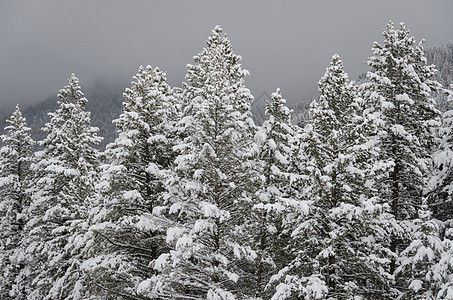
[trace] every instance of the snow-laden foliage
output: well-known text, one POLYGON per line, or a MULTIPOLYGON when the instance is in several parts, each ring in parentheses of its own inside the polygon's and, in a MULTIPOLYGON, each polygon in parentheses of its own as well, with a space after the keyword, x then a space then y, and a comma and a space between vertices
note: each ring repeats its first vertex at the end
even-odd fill
POLYGON ((0 290, 0 298, 7 299, 10 297, 20 298, 24 297, 24 290, 21 290, 14 282, 16 277, 24 267, 23 263, 17 261, 13 258, 15 253, 23 251, 24 243, 24 226, 26 221, 25 214, 27 208, 30 204, 30 197, 27 191, 32 184, 31 177, 30 164, 32 161, 32 155, 33 147, 35 143, 30 136, 30 128, 26 126, 26 119, 23 117, 18 105, 16 109, 7 121, 8 125, 4 128, 6 133, 0 137, 4 145, 0 150, 0 226, 1 230, 0 237, 0 267, 1 271, 0 290))
POLYGON ((398 279, 399 289, 405 297, 409 297, 412 299, 448 299, 452 296, 453 288, 452 276, 453 272, 453 252, 451 241, 447 238, 442 241, 439 237, 439 229, 436 220, 432 219, 425 205, 419 211, 419 218, 410 223, 413 238, 408 247, 399 255, 396 273, 398 279))
MULTIPOLYGON (((452 199, 453 189, 453 130, 453 111, 450 110, 443 113, 442 125, 439 131, 440 146, 433 156, 433 161, 435 168, 430 179, 430 192, 428 196, 428 203, 433 213, 433 217, 444 222, 444 228, 453 228, 453 203, 452 199)), ((449 97, 450 101, 453 101, 453 91, 449 91, 449 97)))
POLYGON ((166 82, 166 75, 158 68, 140 67, 131 84, 124 94, 123 113, 114 122, 118 129, 118 137, 113 143, 108 145, 105 154, 107 161, 103 168, 102 175, 97 186, 96 208, 92 210, 90 216, 91 226, 90 230, 95 240, 89 250, 90 258, 83 263, 83 269, 89 274, 93 293, 110 297, 118 297, 122 295, 133 297, 141 292, 141 284, 153 275, 152 263, 162 252, 167 252, 165 244, 165 228, 160 225, 160 213, 162 209, 162 194, 165 190, 163 181, 165 176, 165 171, 173 160, 172 126, 176 112, 172 89, 166 82))
POLYGON ((251 249, 248 233, 244 229, 250 213, 251 205, 250 191, 252 188, 250 174, 249 154, 251 149, 254 127, 250 112, 250 104, 253 98, 244 83, 244 77, 247 73, 239 63, 241 58, 233 52, 230 42, 218 25, 212 32, 203 51, 194 57, 195 65, 188 65, 183 98, 183 116, 178 125, 178 129, 183 139, 176 149, 179 153, 176 158, 172 176, 166 182, 168 189, 166 197, 173 222, 167 232, 166 241, 171 250, 160 256, 154 267, 160 274, 153 279, 153 291, 167 297, 185 299, 230 299, 241 298, 250 291, 248 284, 250 280, 246 267, 256 258, 256 252, 251 249))
POLYGON ((27 212, 28 220, 25 228, 27 235, 25 252, 17 255, 17 259, 21 258, 20 262, 28 266, 23 270, 17 280, 32 279, 31 286, 26 287, 28 299, 80 299, 83 294, 83 288, 86 284, 80 271, 80 259, 76 237, 84 232, 86 226, 85 222, 90 208, 90 198, 94 191, 94 185, 98 172, 97 166, 100 160, 99 153, 92 147, 102 140, 96 133, 98 129, 90 126, 90 113, 83 110, 87 102, 80 88, 78 78, 73 74, 69 79, 69 84, 58 92, 58 109, 54 112, 49 114, 50 120, 43 129, 47 133, 47 137, 38 144, 43 148, 34 155, 36 161, 31 167, 34 172, 35 185, 31 188, 31 202, 27 212))

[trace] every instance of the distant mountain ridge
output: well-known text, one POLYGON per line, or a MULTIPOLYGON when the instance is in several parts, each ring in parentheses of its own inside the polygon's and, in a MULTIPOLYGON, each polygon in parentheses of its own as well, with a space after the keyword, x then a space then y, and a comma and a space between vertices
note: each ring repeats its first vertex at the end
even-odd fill
MULTIPOLYGON (((118 117, 122 111, 122 105, 123 99, 122 94, 124 90, 118 85, 113 85, 98 81, 94 85, 83 91, 88 101, 86 108, 91 114, 91 125, 99 128, 98 135, 103 137, 104 139, 98 147, 100 149, 104 149, 107 144, 114 141, 116 134, 116 128, 112 121, 118 117)), ((27 124, 31 129, 32 138, 36 141, 42 140, 47 134, 41 130, 45 123, 50 121, 48 113, 54 111, 57 107, 57 103, 58 99, 56 95, 50 97, 43 101, 20 110, 27 119, 27 124)), ((6 125, 6 119, 8 119, 12 111, 8 112, 4 110, 0 111, 1 123, 1 133, 6 125)))
MULTIPOLYGON (((112 121, 117 118, 121 114, 124 88, 119 85, 108 84, 99 81, 95 83, 84 92, 88 102, 86 109, 91 112, 92 125, 99 128, 99 135, 104 138, 103 142, 99 145, 98 149, 104 149, 106 145, 114 141, 116 134, 116 129, 112 121)), ((441 46, 429 48, 425 50, 428 63, 434 63, 439 71, 434 78, 444 86, 448 87, 453 84, 453 42, 449 42, 441 46)), ((27 119, 28 126, 32 128, 32 138, 37 141, 41 140, 45 137, 45 133, 41 129, 45 123, 49 121, 48 112, 54 111, 57 106, 57 95, 31 106, 22 109, 23 114, 27 119)), ((307 101, 301 101, 289 107, 292 109, 292 122, 303 128, 308 120, 309 105, 311 100, 307 101)), ((259 125, 266 119, 264 111, 266 100, 270 100, 270 94, 265 91, 256 97, 252 104, 252 112, 255 123, 259 125)), ((7 123, 5 121, 13 111, 0 110, 0 134, 7 123)), ((446 98, 439 96, 438 100, 440 108, 444 110, 453 108, 451 103, 446 103, 446 98)))
MULTIPOLYGON (((85 96, 88 100, 86 110, 91 112, 91 117, 92 125, 99 128, 98 134, 104 138, 103 142, 97 147, 104 150, 106 145, 114 141, 117 135, 115 125, 111 122, 118 117, 122 112, 123 95, 124 89, 118 86, 98 82, 84 92, 85 96)), ((46 133, 41 130, 45 123, 50 120, 48 114, 56 109, 58 99, 56 95, 43 101, 23 109, 21 108, 23 114, 27 120, 27 125, 32 129, 31 133, 34 140, 38 141, 45 138, 46 133)), ((264 91, 252 104, 252 110, 253 118, 256 124, 261 125, 265 119, 265 106, 266 100, 270 100, 270 95, 264 91)), ((303 127, 308 115, 308 104, 301 102, 291 107, 293 111, 292 117, 293 123, 303 127)), ((12 112, 4 110, 0 112, 1 122, 1 132, 6 125, 6 121, 12 112)))

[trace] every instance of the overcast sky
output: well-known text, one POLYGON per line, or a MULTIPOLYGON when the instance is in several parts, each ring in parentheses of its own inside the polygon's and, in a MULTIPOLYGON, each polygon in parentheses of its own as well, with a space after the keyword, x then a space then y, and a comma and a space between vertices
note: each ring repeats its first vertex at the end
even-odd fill
POLYGON ((243 66, 252 73, 245 82, 256 97, 265 90, 269 93, 280 87, 284 96, 290 101, 308 100, 316 96, 318 79, 322 76, 334 52, 340 55, 351 78, 367 70, 365 59, 370 56, 373 41, 382 41, 382 31, 389 19, 397 24, 403 21, 418 41, 422 38, 426 39, 426 46, 439 45, 453 39, 453 1, 449 0, 354 0, 266 1, 261 0, 223 1, 172 1, 131 0, 127 1, 87 0, 70 1, 56 0, 0 0, 0 103, 10 105, 17 102, 24 106, 41 101, 49 96, 57 93, 66 83, 71 73, 75 73, 81 80, 82 89, 99 79, 109 82, 117 81, 127 87, 140 65, 158 66, 166 71, 169 84, 180 87, 186 73, 186 64, 192 62, 192 57, 201 51, 210 32, 216 24, 221 25, 233 44, 234 51, 243 57, 243 66))

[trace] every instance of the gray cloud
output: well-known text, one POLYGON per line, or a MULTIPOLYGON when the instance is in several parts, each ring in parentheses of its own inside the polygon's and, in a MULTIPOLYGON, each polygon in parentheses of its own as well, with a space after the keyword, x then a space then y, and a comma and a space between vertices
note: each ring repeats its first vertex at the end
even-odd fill
POLYGON ((370 48, 374 40, 382 41, 381 31, 389 19, 397 23, 404 21, 417 39, 427 38, 427 45, 438 45, 453 39, 453 19, 449 15, 453 9, 453 2, 449 0, 429 1, 420 0, 378 1, 351 0, 297 1, 184 1, 135 1, 80 0, 75 2, 57 0, 1 1, 0 9, 0 103, 5 104, 19 103, 23 105, 41 100, 58 92, 66 83, 66 79, 74 72, 79 76, 83 87, 98 79, 109 81, 117 80, 127 86, 139 65, 149 64, 166 70, 170 84, 179 86, 184 79, 186 65, 204 46, 211 29, 217 24, 221 25, 231 40, 235 51, 243 56, 243 65, 251 74, 246 83, 257 97, 264 89, 270 93, 280 86, 285 97, 291 101, 308 100, 316 95, 317 82, 324 72, 333 53, 339 53, 344 62, 346 70, 353 78, 367 69, 364 60, 371 55, 370 48))

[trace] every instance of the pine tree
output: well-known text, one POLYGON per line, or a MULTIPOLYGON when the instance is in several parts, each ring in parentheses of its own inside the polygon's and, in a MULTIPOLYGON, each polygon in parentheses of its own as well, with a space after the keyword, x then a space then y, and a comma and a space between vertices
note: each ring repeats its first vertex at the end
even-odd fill
POLYGON ((35 143, 30 136, 30 128, 26 126, 26 119, 23 117, 18 105, 16 109, 7 121, 8 124, 5 129, 6 134, 0 136, 4 146, 0 148, 0 193, 2 197, 0 204, 0 268, 2 271, 0 285, 0 298, 5 299, 12 297, 15 299, 24 299, 26 295, 14 285, 15 278, 24 266, 12 259, 16 253, 22 251, 24 236, 25 214, 30 202, 30 198, 27 189, 32 186, 31 177, 30 164, 32 161, 32 152, 35 143))
POLYGON ((218 25, 212 32, 203 51, 194 58, 196 65, 188 65, 184 96, 183 117, 178 125, 183 141, 176 147, 180 152, 175 161, 174 174, 168 179, 168 198, 173 225, 167 230, 167 242, 172 249, 169 253, 160 256, 154 267, 160 273, 153 281, 154 290, 161 295, 181 299, 230 299, 241 298, 248 290, 243 264, 256 257, 256 253, 249 248, 243 225, 250 212, 251 200, 248 191, 250 187, 249 168, 246 162, 253 135, 254 127, 250 112, 250 104, 253 98, 244 83, 244 77, 247 73, 239 63, 241 58, 232 51, 232 47, 227 37, 222 34, 222 30, 218 25))
MULTIPOLYGON (((376 129, 374 137, 378 142, 380 150, 380 164, 391 167, 386 176, 377 185, 382 201, 390 206, 389 212, 393 214, 394 222, 389 226, 390 234, 390 241, 387 247, 397 256, 407 245, 411 238, 408 233, 400 223, 404 220, 410 220, 417 217, 417 209, 422 203, 423 191, 427 187, 425 178, 428 173, 430 164, 429 160, 435 145, 435 132, 439 124, 439 113, 435 106, 435 102, 432 97, 432 93, 438 90, 439 84, 432 79, 435 72, 434 66, 426 64, 423 49, 422 42, 415 46, 415 39, 409 36, 409 32, 401 22, 399 29, 394 29, 393 23, 389 21, 383 33, 385 39, 382 45, 376 42, 373 46, 373 56, 369 58, 368 63, 371 69, 367 75, 369 83, 364 85, 366 92, 365 97, 369 108, 367 113, 372 114, 375 119, 376 129)), ((396 268, 396 260, 393 259, 389 270, 392 274, 396 268)))
POLYGON ((164 181, 165 173, 174 159, 173 144, 173 125, 176 114, 175 101, 172 90, 166 82, 166 75, 159 68, 141 67, 133 78, 132 85, 124 93, 123 113, 114 122, 117 127, 119 136, 113 143, 108 145, 105 154, 108 162, 104 167, 100 182, 97 186, 98 191, 97 208, 92 211, 91 218, 92 222, 91 231, 96 239, 89 251, 90 259, 84 262, 84 269, 88 272, 92 285, 92 292, 100 296, 117 297, 135 297, 146 292, 144 286, 153 274, 152 264, 159 255, 167 251, 165 243, 165 224, 160 221, 164 203, 162 196, 165 190, 164 181))
POLYGON ((366 137, 369 120, 361 117, 360 103, 356 96, 356 86, 349 81, 338 55, 334 55, 329 68, 319 82, 319 102, 313 102, 310 111, 311 119, 309 124, 305 127, 302 139, 303 160, 301 169, 304 170, 304 190, 302 194, 305 199, 311 202, 308 213, 302 214, 288 224, 294 243, 291 247, 294 254, 294 259, 271 280, 280 281, 273 299, 282 299, 290 297, 303 297, 307 299, 329 297, 346 298, 358 295, 369 297, 376 293, 376 287, 385 286, 386 277, 382 272, 381 250, 375 244, 375 240, 379 238, 379 225, 374 219, 379 213, 379 208, 373 201, 372 179, 369 175, 372 168, 372 158, 376 156, 376 150, 366 137))
POLYGON ((284 267, 287 263, 285 249, 288 243, 289 236, 283 231, 285 220, 292 211, 309 210, 306 203, 297 200, 299 192, 296 187, 300 179, 294 168, 293 161, 298 147, 296 138, 297 130, 291 123, 290 110, 285 105, 286 101, 282 96, 279 88, 271 97, 271 102, 266 101, 265 113, 268 118, 257 132, 257 144, 256 165, 260 180, 255 193, 256 198, 251 217, 249 230, 255 234, 255 245, 253 245, 257 252, 255 279, 256 283, 256 296, 265 299, 271 295, 270 291, 265 291, 265 287, 274 273, 284 267))
POLYGON ((35 175, 36 184, 32 191, 31 204, 28 210, 29 219, 26 225, 28 239, 25 259, 28 260, 28 269, 21 274, 20 279, 24 277, 33 279, 32 285, 27 293, 29 299, 81 299, 84 294, 84 288, 86 284, 80 270, 80 248, 85 247, 79 239, 86 229, 86 218, 91 207, 90 198, 94 190, 94 185, 98 171, 99 154, 93 147, 102 140, 96 133, 98 129, 90 126, 90 113, 84 110, 87 100, 80 89, 78 77, 72 74, 66 87, 60 90, 58 96, 58 107, 55 112, 49 113, 50 122, 46 123, 43 131, 47 133, 47 137, 38 144, 44 149, 36 153, 36 163, 32 165, 35 175))

